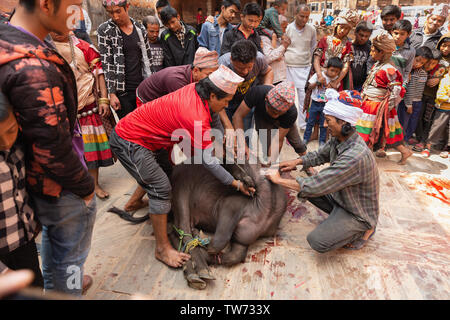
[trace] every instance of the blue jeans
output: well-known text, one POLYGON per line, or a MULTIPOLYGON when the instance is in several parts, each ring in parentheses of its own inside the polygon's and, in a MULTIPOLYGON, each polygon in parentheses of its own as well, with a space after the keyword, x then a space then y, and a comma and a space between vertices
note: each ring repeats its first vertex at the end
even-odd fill
POLYGON ((53 290, 74 295, 81 296, 82 290, 83 266, 90 250, 91 240, 96 214, 96 201, 95 196, 87 206, 83 199, 76 195, 68 191, 63 191, 58 199, 54 202, 48 201, 32 194, 34 202, 36 214, 43 226, 41 250, 42 266, 44 281, 44 288, 47 290, 53 290))
POLYGON ((412 103, 412 109, 413 109, 411 114, 407 113, 407 109, 405 104, 403 100, 399 103, 398 110, 397 109, 399 121, 402 126, 404 135, 404 140, 407 141, 411 138, 412 134, 415 132, 420 116, 422 105, 422 101, 417 101, 412 103))
POLYGON ((306 129, 304 135, 304 139, 305 143, 310 140, 312 130, 317 121, 317 117, 319 116, 319 125, 320 129, 319 134, 319 143, 325 143, 327 130, 324 127, 325 115, 324 117, 323 110, 326 102, 319 102, 312 100, 311 105, 309 111, 309 116, 307 122, 306 129))

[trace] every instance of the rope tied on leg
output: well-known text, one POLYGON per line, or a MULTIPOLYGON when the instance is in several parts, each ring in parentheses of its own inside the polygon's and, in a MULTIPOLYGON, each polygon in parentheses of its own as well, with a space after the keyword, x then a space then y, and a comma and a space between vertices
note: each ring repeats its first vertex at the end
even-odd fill
POLYGON ((208 238, 201 238, 197 236, 193 238, 192 234, 185 233, 183 229, 178 229, 174 224, 173 227, 178 234, 179 236, 180 241, 178 247, 178 251, 182 251, 186 253, 190 252, 192 249, 198 246, 202 246, 205 247, 208 243, 209 245, 210 239, 208 238), (193 239, 191 240, 185 244, 184 245, 182 249, 182 244, 183 240, 187 235, 193 239))

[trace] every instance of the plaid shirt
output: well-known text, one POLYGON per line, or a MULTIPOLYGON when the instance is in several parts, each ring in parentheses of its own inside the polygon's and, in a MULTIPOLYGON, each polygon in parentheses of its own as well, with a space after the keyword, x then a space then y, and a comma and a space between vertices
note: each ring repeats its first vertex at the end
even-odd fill
POLYGON ((40 227, 32 209, 29 205, 29 197, 25 188, 26 184, 25 179, 25 166, 24 153, 21 148, 17 146, 13 146, 9 151, 0 151, 0 248, 0 255, 4 255, 14 250, 32 240, 39 230, 40 227))
POLYGON ((176 36, 180 42, 180 43, 182 47, 183 48, 184 48, 185 36, 186 29, 183 23, 181 23, 181 29, 180 31, 175 33, 176 36))
MULTIPOLYGON (((98 46, 101 57, 102 66, 104 71, 107 88, 109 93, 125 92, 125 58, 123 46, 123 39, 121 35, 120 28, 110 19, 102 24, 97 29, 98 46)), ((145 44, 139 43, 141 49, 144 44, 150 64, 152 63, 151 55, 151 51, 145 27, 134 19, 130 18, 135 28, 140 29, 144 38, 145 44)), ((145 73, 143 69, 143 76, 145 73)), ((145 67, 143 62, 143 68, 145 67)))
POLYGON ((357 220, 365 222, 371 228, 375 227, 378 221, 379 209, 379 175, 375 159, 372 153, 362 138, 356 132, 345 141, 341 143, 334 137, 330 139, 326 144, 317 151, 309 153, 301 158, 305 167, 318 166, 330 162, 330 166, 320 171, 317 175, 305 178, 296 178, 301 188, 298 196, 300 198, 317 197, 330 194, 337 204, 352 214, 357 220))

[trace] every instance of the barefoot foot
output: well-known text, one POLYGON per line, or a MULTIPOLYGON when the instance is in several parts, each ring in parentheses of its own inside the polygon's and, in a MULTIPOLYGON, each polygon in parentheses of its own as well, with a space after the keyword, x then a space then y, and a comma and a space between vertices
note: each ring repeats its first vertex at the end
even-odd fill
POLYGON ((98 198, 103 200, 109 198, 110 195, 99 186, 97 185, 95 188, 95 193, 98 198))
POLYGON ((377 153, 375 153, 377 157, 383 158, 387 156, 386 152, 384 150, 380 149, 377 151, 375 152, 377 153))
POLYGON ((405 151, 401 153, 402 156, 400 161, 397 163, 400 165, 404 165, 406 164, 406 160, 414 153, 411 150, 407 149, 405 151))
POLYGON ((160 248, 155 250, 155 257, 162 262, 171 267, 178 268, 184 265, 184 263, 190 259, 190 255, 180 252, 169 246, 170 247, 160 248))

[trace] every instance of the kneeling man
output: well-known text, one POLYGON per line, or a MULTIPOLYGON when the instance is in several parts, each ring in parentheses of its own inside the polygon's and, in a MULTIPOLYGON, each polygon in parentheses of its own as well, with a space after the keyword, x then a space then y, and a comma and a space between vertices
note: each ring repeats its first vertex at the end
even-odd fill
POLYGON ((304 178, 300 177, 295 180, 281 178, 278 171, 272 172, 267 176, 272 182, 297 191, 299 198, 306 199, 319 208, 329 214, 329 217, 307 236, 307 240, 312 248, 321 253, 344 247, 351 249, 359 249, 364 245, 375 230, 379 214, 379 177, 376 162, 372 153, 363 140, 357 133, 354 127, 356 122, 362 113, 361 104, 361 98, 357 91, 342 91, 338 93, 333 89, 327 89, 326 96, 328 101, 323 111, 332 137, 317 151, 308 153, 304 156, 297 159, 281 163, 280 168, 282 172, 294 170, 298 164, 305 167, 318 166, 330 162, 330 166, 320 171, 317 175, 304 178))

